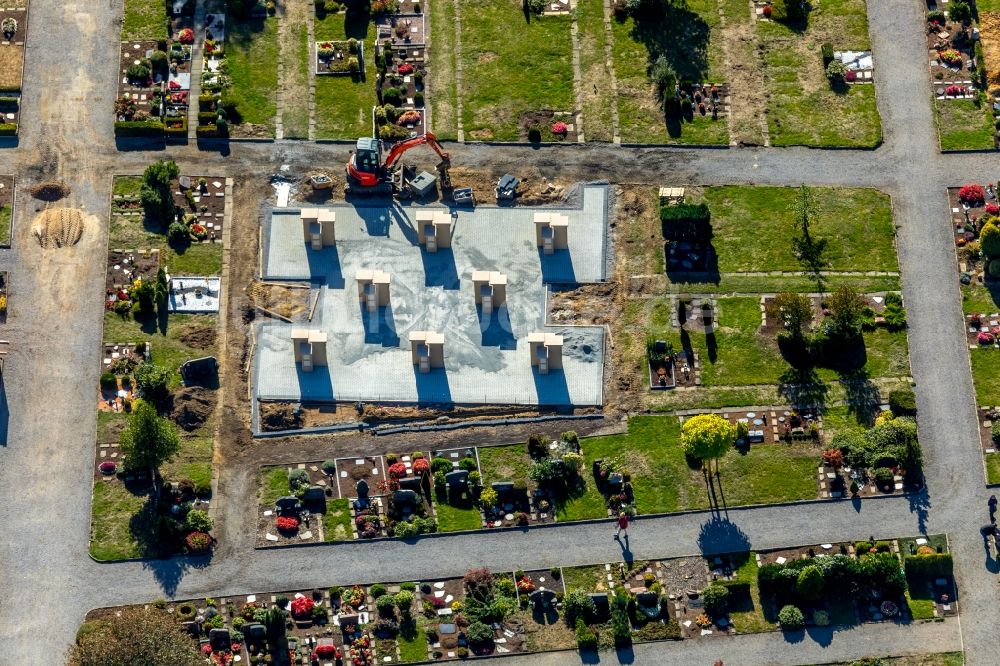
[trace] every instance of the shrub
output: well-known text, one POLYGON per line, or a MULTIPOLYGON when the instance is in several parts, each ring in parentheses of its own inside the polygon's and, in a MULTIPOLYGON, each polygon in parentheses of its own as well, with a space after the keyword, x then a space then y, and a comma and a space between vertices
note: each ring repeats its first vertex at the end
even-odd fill
POLYGON ((194 553, 202 553, 207 551, 211 546, 212 540, 210 535, 204 532, 190 532, 185 538, 185 543, 189 552, 194 553))
POLYGON ((724 616, 727 611, 729 591, 725 586, 717 584, 711 584, 704 589, 702 595, 706 612, 713 618, 718 618, 724 616))
POLYGON ((824 70, 834 59, 834 52, 832 44, 827 42, 821 45, 821 53, 824 70))
POLYGON ((306 486, 309 485, 309 476, 307 471, 302 469, 295 469, 288 472, 288 481, 290 489, 295 490, 302 486, 306 486))
POLYGON ((545 0, 525 0, 526 4, 528 8, 531 12, 536 15, 540 15, 544 12, 546 4, 545 0))
POLYGON ((407 581, 409 582, 404 582, 400 584, 400 589, 403 591, 414 592, 417 588, 416 582, 407 581))
POLYGON ((100 378, 100 384, 102 389, 112 391, 117 390, 117 379, 114 373, 110 372, 103 372, 100 378))
POLYGON ((804 625, 805 620, 802 611, 794 605, 785 605, 779 612, 778 617, 780 625, 783 630, 796 630, 801 629, 804 625))
POLYGON ((815 610, 813 614, 813 621, 816 626, 823 627, 830 625, 830 619, 828 611, 819 610, 815 610))
POLYGON ((209 532, 213 527, 213 522, 206 512, 202 510, 194 509, 190 511, 186 517, 186 525, 189 530, 196 531, 209 532))
POLYGON ((386 595, 387 591, 385 585, 380 583, 376 583, 369 587, 369 593, 373 599, 378 599, 386 595))
POLYGON ((186 245, 190 242, 190 232, 187 226, 179 222, 172 222, 168 228, 167 239, 171 246, 175 247, 182 247, 186 245))
POLYGON ((899 304, 890 304, 885 307, 883 314, 887 329, 892 330, 899 330, 906 327, 906 319, 905 310, 899 304))
POLYGON ((412 591, 402 590, 393 596, 393 600, 398 610, 399 610, 405 618, 410 614, 412 605, 414 599, 414 595, 412 591))
POLYGON ((447 473, 453 470, 453 465, 449 460, 442 457, 437 457, 432 460, 431 464, 431 468, 434 473, 442 472, 443 473, 447 473))
POLYGON ((994 278, 1000 278, 1000 260, 996 259, 991 260, 988 266, 988 271, 989 277, 994 278))
POLYGON ((571 626, 575 626, 581 620, 591 621, 596 619, 597 610, 593 599, 586 593, 580 590, 575 590, 568 593, 563 600, 563 613, 566 623, 571 626))
POLYGON ((796 591, 801 598, 807 601, 817 601, 822 595, 825 584, 823 573, 819 567, 814 565, 809 565, 801 570, 796 581, 796 591))
POLYGON ((537 460, 549 456, 549 445, 550 441, 547 436, 540 434, 532 434, 528 436, 527 445, 527 451, 530 457, 537 460))
POLYGON ((143 62, 130 65, 126 70, 126 76, 130 82, 144 82, 148 79, 150 72, 149 66, 143 62))
POLYGON ((991 434, 992 440, 994 444, 1000 444, 1000 420, 996 421, 993 421, 991 427, 991 434))
POLYGON ((466 637, 469 643, 474 646, 480 646, 491 642, 494 638, 493 629, 482 622, 472 622, 466 630, 466 637))
POLYGON ((390 104, 394 106, 399 106, 402 98, 401 92, 398 88, 390 86, 382 90, 382 100, 383 104, 390 104))
POLYGON ((881 487, 891 486, 894 479, 894 475, 891 469, 884 467, 880 467, 875 470, 874 477, 877 484, 881 487))
POLYGON ((953 0, 949 5, 948 13, 949 17, 952 21, 967 24, 971 22, 972 18, 972 10, 970 4, 965 0, 953 0))
POLYGON ((378 611, 381 616, 390 618, 395 616, 396 608, 395 602, 392 596, 385 594, 377 598, 375 603, 378 611))
POLYGON ((892 390, 888 398, 888 402, 892 413, 898 416, 911 416, 916 414, 916 401, 914 392, 908 388, 892 390))
POLYGON ((907 577, 950 577, 953 573, 953 561, 951 553, 934 553, 912 556, 907 556, 904 560, 904 566, 907 577))
POLYGON ((823 452, 822 457, 824 465, 838 469, 842 467, 844 463, 844 457, 842 452, 838 449, 828 449, 823 452))
POLYGON ((627 614, 621 607, 615 606, 612 610, 611 624, 613 640, 616 647, 622 647, 630 645, 632 641, 631 628, 627 614))
POLYGON ((959 192, 959 199, 963 202, 969 204, 979 204, 985 201, 985 189, 980 184, 967 184, 960 187, 959 192))
POLYGON ((406 539, 407 538, 413 538, 419 534, 419 530, 416 524, 406 521, 402 521, 397 523, 393 531, 395 537, 406 539))
POLYGON ((837 60, 832 60, 827 66, 825 71, 826 77, 833 88, 837 89, 845 85, 847 69, 843 63, 837 60))
POLYGON ((582 618, 577 618, 575 626, 575 635, 577 642, 578 649, 582 651, 596 651, 598 644, 598 637, 584 622, 582 618))

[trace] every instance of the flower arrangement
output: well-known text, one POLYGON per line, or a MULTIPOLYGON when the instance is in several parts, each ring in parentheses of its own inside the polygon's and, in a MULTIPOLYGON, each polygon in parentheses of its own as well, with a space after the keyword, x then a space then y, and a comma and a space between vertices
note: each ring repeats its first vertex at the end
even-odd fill
POLYGON ((967 89, 965 86, 955 85, 951 85, 946 88, 946 95, 953 97, 963 96, 967 93, 967 89))
POLYGON ((179 32, 178 37, 178 41, 182 44, 193 44, 194 40, 194 33, 193 29, 189 28, 184 28, 179 32))
POLYGON ((763 7, 762 12, 765 18, 770 18, 772 15, 773 10, 772 5, 768 4, 763 7))
POLYGON ((369 666, 373 661, 373 653, 371 647, 371 639, 366 633, 354 641, 349 648, 348 654, 352 662, 356 666, 369 666))
POLYGON ((849 69, 845 73, 845 80, 848 82, 852 82, 856 81, 857 77, 857 71, 849 69))
POLYGON ((297 530, 299 526, 299 522, 298 518, 284 516, 280 516, 275 519, 275 526, 279 531, 288 532, 293 532, 297 530))
POLYGON ((933 548, 927 545, 921 545, 917 550, 917 555, 928 555, 936 553, 933 548))
POLYGON ((340 659, 342 656, 335 645, 321 645, 316 647, 312 654, 313 660, 326 659, 330 659, 335 658, 340 659))
POLYGON ((343 597, 343 602, 355 608, 361 605, 364 601, 366 595, 364 589, 359 586, 355 586, 345 593, 343 597))
POLYGON ((202 553, 207 551, 211 546, 212 541, 211 537, 208 533, 197 531, 189 533, 185 538, 185 541, 188 551, 194 553, 202 553))
POLYGON ((408 110, 401 114, 396 123, 403 126, 415 125, 421 121, 421 116, 419 112, 414 110, 408 110))
POLYGON ((415 474, 424 474, 430 472, 430 462, 423 458, 415 460, 412 464, 412 469, 415 474))
POLYGON ((978 204, 985 201, 985 191, 982 185, 976 184, 965 184, 959 190, 959 198, 963 203, 970 204, 978 204))
POLYGON ((981 325, 982 317, 981 313, 973 313, 969 315, 970 325, 977 327, 981 325))
POLYGON ((984 331, 977 334, 977 342, 981 345, 991 345, 995 343, 996 339, 995 335, 989 332, 984 331))
POLYGON ((565 122, 557 121, 551 125, 551 130, 553 134, 560 135, 566 135, 568 131, 568 126, 565 122))
POLYGON ((294 616, 301 617, 310 614, 315 606, 315 603, 312 598, 303 596, 304 597, 297 597, 291 601, 291 611, 294 616))
POLYGON ((404 75, 409 74, 413 72, 415 68, 411 63, 404 62, 397 67, 398 74, 404 75))
POLYGON ((951 48, 940 51, 938 55, 941 61, 948 65, 955 66, 960 65, 962 60, 962 55, 958 50, 951 48))
POLYGON ((197 238, 201 239, 207 236, 207 229, 201 224, 196 223, 191 226, 191 233, 197 238))
POLYGON ((99 464, 99 469, 102 474, 109 476, 113 474, 117 471, 117 464, 113 461, 106 461, 99 464))
POLYGON ((517 580, 516 585, 518 592, 523 593, 529 593, 533 592, 536 588, 535 583, 526 575, 517 580))
POLYGON ((699 627, 703 629, 707 628, 712 626, 712 622, 708 615, 704 613, 698 615, 695 619, 695 624, 699 627))
POLYGON ((899 610, 898 606, 893 602, 889 600, 884 600, 880 606, 880 610, 883 615, 887 617, 893 617, 898 614, 899 610))
POLYGON ((403 462, 398 462, 389 466, 388 471, 387 469, 389 475, 394 478, 401 478, 407 476, 407 468, 403 462))

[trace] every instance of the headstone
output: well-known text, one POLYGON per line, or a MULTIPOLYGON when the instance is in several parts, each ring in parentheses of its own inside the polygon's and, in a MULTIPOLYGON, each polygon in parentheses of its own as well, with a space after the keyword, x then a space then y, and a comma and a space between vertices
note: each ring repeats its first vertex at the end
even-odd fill
POLYGON ((504 481, 502 482, 495 482, 491 484, 492 489, 494 490, 501 496, 512 493, 514 488, 514 482, 504 481))
POLYGON ((416 506, 418 502, 417 493, 412 490, 396 490, 392 496, 392 501, 394 505, 401 506, 416 506))
POLYGON ((468 481, 469 471, 462 469, 449 472, 445 476, 448 487, 464 487, 468 485, 468 481))
POLYGON ((591 593, 588 595, 594 603, 598 617, 606 617, 610 612, 610 602, 607 593, 591 593))
POLYGON ((357 482, 356 487, 356 491, 358 498, 367 498, 369 493, 369 487, 368 482, 362 479, 357 482))
POLYGON ((224 628, 212 628, 209 633, 209 641, 214 651, 225 650, 230 650, 232 643, 229 630, 224 628))
POLYGON ((421 490, 421 481, 420 477, 409 477, 398 480, 399 486, 401 490, 408 490, 418 492, 421 490))
POLYGON ((258 623, 247 625, 244 633, 246 638, 252 641, 257 641, 264 640, 267 634, 266 627, 262 624, 258 623))
POLYGON ((538 607, 547 607, 554 601, 556 594, 554 591, 546 589, 538 589, 530 594, 529 598, 532 604, 538 607))
POLYGON ((325 505, 326 497, 324 488, 314 484, 306 489, 303 494, 302 501, 306 503, 322 504, 325 505))
POLYGON ((298 498, 294 496, 286 496, 277 499, 275 503, 276 508, 279 512, 292 511, 296 511, 301 508, 301 504, 298 498))

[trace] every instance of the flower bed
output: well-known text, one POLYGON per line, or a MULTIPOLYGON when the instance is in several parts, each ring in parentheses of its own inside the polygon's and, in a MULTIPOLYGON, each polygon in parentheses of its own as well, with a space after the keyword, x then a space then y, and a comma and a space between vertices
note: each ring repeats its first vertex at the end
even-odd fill
POLYGON ((315 68, 316 74, 357 75, 363 74, 365 68, 364 63, 364 41, 352 39, 343 41, 327 41, 315 42, 315 51, 316 55, 315 68))

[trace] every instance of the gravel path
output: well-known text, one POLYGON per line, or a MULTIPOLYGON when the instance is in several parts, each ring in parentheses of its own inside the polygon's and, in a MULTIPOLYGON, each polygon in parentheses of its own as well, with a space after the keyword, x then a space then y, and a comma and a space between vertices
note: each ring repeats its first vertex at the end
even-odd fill
MULTIPOLYGON (((178 560, 98 566, 87 557, 95 428, 94 389, 99 371, 100 307, 111 173, 138 173, 163 151, 117 151, 108 117, 115 91, 114 48, 118 40, 121 0, 33 0, 27 52, 20 146, 0 152, 0 173, 15 173, 20 187, 58 176, 74 190, 68 202, 91 216, 81 242, 73 248, 43 251, 29 234, 35 202, 20 196, 11 250, 0 252, 0 270, 11 271, 11 314, 3 336, 15 342, 5 377, 9 437, 0 459, 0 664, 43 664, 70 643, 76 626, 91 607, 170 596, 213 595, 410 576, 434 577, 458 574, 473 563, 504 569, 606 561, 622 557, 608 526, 568 525, 517 533, 428 538, 415 543, 352 544, 267 552, 228 547, 214 562, 178 560)), ((955 553, 964 621, 911 627, 877 625, 790 643, 777 634, 636 648, 633 663, 710 663, 717 656, 739 656, 741 663, 793 664, 846 659, 869 653, 904 653, 967 648, 967 664, 992 664, 999 649, 996 561, 985 560, 977 528, 985 518, 985 490, 944 187, 974 180, 984 182, 1000 174, 1000 155, 942 156, 937 151, 923 38, 923 6, 905 0, 880 0, 869 5, 885 144, 876 151, 642 149, 590 145, 541 148, 450 145, 454 163, 470 167, 529 162, 562 181, 603 179, 654 184, 799 183, 880 187, 893 195, 904 293, 908 308, 911 363, 917 391, 929 494, 919 498, 867 500, 857 509, 849 502, 733 510, 723 517, 700 513, 637 520, 632 543, 634 557, 686 555, 745 547, 764 548, 856 538, 947 531, 955 553)), ((279 142, 270 144, 235 144, 221 152, 199 151, 195 145, 169 149, 185 171, 268 174, 282 165, 339 165, 346 159, 347 146, 279 142)), ((530 657, 532 664, 578 663, 573 653, 530 657)))

